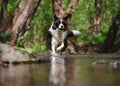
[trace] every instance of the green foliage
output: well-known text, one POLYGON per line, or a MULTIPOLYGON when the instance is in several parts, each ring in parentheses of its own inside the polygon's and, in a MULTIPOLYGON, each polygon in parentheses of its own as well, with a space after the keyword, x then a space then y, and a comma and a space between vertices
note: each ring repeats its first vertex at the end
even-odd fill
POLYGON ((0 37, 3 38, 4 38, 11 33, 9 31, 5 31, 1 33, 0 32, 0 37))
POLYGON ((9 44, 9 43, 8 39, 7 39, 10 34, 10 32, 9 31, 5 31, 1 33, 0 34, 0 41, 4 42, 8 44, 9 44), (7 40, 7 41, 6 42, 6 40, 7 40))
POLYGON ((93 13, 94 9, 94 1, 92 0, 80 0, 76 7, 75 12, 72 17, 71 26, 72 28, 70 29, 76 29, 81 31, 82 33, 80 37, 78 38, 79 42, 89 42, 90 40, 88 35, 85 34, 89 34, 87 32, 87 28, 89 28, 89 26, 93 24, 93 15, 94 11, 93 13))
POLYGON ((28 52, 29 53, 33 53, 42 52, 46 52, 47 50, 46 51, 46 46, 45 45, 41 45, 38 43, 36 44, 30 44, 33 46, 29 47, 16 47, 17 49, 28 52))
MULTIPOLYGON (((94 6, 95 0, 79 0, 79 1, 76 7, 75 12, 72 16, 71 27, 70 29, 76 29, 80 31, 81 31, 82 34, 77 38, 78 43, 79 42, 90 42, 94 44, 98 44, 103 43, 103 42, 110 27, 114 16, 115 16, 118 10, 120 10, 120 0, 101 0, 101 29, 100 33, 99 33, 95 36, 93 36, 93 25, 94 9, 95 11, 94 6), (92 30, 88 29, 91 28, 92 30)), ((23 50, 25 50, 31 53, 36 52, 41 52, 46 51, 45 40, 46 31, 47 31, 51 24, 52 20, 52 0, 41 0, 41 2, 39 6, 31 23, 30 29, 27 34, 27 35, 19 37, 17 43, 17 47, 23 50)), ((8 16, 10 12, 11 14, 12 12, 16 6, 18 2, 18 0, 9 0, 8 9, 8 16)), ((68 5, 71 0, 64 0, 64 8, 66 9, 68 5)), ((0 33, 0 38, 2 38, 7 37, 5 36, 9 34, 10 33, 6 32, 4 33, 0 33)), ((120 36, 120 31, 117 36, 117 40, 120 40, 119 38, 120 36)), ((0 7, 1 9, 1 5, 0 7)))
POLYGON ((78 38, 79 42, 90 42, 94 44, 98 44, 103 43, 105 39, 109 29, 112 23, 112 21, 117 12, 120 8, 120 1, 118 0, 101 0, 100 5, 101 3, 101 29, 100 33, 95 36, 93 36, 93 29, 94 29, 93 25, 94 9, 94 1, 92 0, 80 0, 75 10, 75 12, 72 17, 72 20, 71 27, 74 29, 80 30, 82 33, 80 37, 78 38))
POLYGON ((8 5, 8 10, 7 8, 8 11, 9 12, 13 11, 19 1, 20 0, 8 0, 8 3, 11 3, 9 4, 8 5))

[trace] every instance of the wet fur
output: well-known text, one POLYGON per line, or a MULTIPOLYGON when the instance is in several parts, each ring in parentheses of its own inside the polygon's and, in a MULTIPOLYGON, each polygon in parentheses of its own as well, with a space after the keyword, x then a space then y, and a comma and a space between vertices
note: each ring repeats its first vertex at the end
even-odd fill
POLYGON ((54 21, 53 21, 51 26, 48 31, 47 36, 47 45, 49 45, 49 47, 52 51, 52 54, 56 54, 56 53, 65 51, 66 48, 68 43, 67 44, 67 39, 72 36, 75 35, 81 34, 80 33, 80 32, 76 30, 68 30, 67 27, 67 17, 68 19, 67 15, 65 18, 59 18, 54 15, 54 21))

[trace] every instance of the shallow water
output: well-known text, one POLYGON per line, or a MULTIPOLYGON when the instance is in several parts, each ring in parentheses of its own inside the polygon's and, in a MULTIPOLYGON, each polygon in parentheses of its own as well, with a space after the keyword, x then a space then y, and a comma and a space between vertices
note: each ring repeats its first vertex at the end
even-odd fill
POLYGON ((9 65, 9 67, 0 67, 0 86, 120 86, 120 64, 119 64, 120 59, 120 55, 112 54, 98 54, 94 55, 84 55, 68 56, 60 57, 62 56, 54 57, 44 57, 50 59, 50 62, 46 62, 38 64, 31 64, 9 65), (94 63, 97 61, 105 61, 105 63, 94 63), (119 63, 115 63, 116 62, 117 62, 119 63))

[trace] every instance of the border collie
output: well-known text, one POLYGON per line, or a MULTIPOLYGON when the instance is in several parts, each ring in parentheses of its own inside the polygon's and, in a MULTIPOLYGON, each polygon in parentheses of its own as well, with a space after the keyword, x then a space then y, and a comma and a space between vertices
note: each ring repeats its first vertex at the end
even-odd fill
POLYGON ((72 36, 77 35, 81 34, 80 33, 79 31, 75 30, 70 30, 66 29, 69 28, 67 26, 67 22, 68 16, 67 16, 63 18, 59 18, 55 15, 54 14, 54 19, 51 26, 48 30, 47 37, 47 42, 52 52, 50 53, 53 55, 57 55, 57 53, 65 51, 65 50, 67 46, 67 39, 72 36))

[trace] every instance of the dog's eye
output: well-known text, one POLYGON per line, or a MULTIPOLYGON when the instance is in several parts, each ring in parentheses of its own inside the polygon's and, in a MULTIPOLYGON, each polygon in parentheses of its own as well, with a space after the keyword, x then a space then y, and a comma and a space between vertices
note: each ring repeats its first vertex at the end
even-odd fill
POLYGON ((62 24, 66 23, 64 22, 66 21, 62 21, 62 24))
POLYGON ((54 23, 55 27, 59 28, 58 27, 60 23, 60 20, 56 20, 54 23))
POLYGON ((54 22, 59 24, 60 22, 61 21, 57 20, 54 22))
POLYGON ((67 24, 67 22, 66 21, 62 21, 62 24, 67 24))

